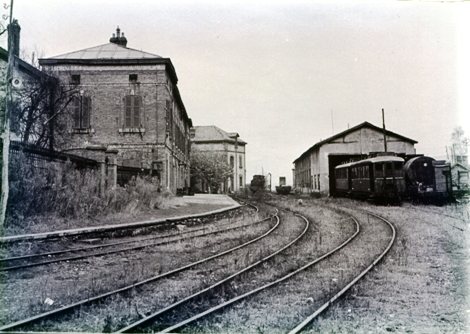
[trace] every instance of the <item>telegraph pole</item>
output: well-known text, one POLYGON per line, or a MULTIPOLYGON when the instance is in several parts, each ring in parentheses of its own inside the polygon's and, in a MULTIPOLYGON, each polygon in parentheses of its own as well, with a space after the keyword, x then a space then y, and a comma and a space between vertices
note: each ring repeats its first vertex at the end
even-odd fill
POLYGON ((384 114, 384 110, 382 107, 382 112, 383 128, 384 144, 384 152, 387 152, 387 147, 386 132, 385 119, 384 114))
POLYGON ((9 189, 8 172, 9 158, 10 136, 10 113, 12 105, 12 78, 14 71, 15 56, 14 55, 14 39, 12 30, 13 0, 10 0, 10 6, 9 23, 7 27, 8 35, 8 64, 6 76, 6 100, 5 109, 1 112, 0 119, 2 124, 0 124, 0 132, 2 151, 0 164, 2 169, 1 184, 0 209, 0 230, 3 230, 7 206, 9 189))

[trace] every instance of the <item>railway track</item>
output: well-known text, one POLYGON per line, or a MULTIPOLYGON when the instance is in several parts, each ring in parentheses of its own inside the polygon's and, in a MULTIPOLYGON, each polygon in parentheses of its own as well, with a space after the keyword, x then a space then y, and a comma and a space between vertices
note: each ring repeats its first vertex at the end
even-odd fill
POLYGON ((101 294, 84 299, 47 312, 35 315, 25 319, 1 326, 0 331, 9 331, 14 329, 23 328, 54 317, 55 318, 59 316, 73 311, 79 309, 84 306, 93 303, 100 302, 109 297, 128 292, 138 287, 146 285, 182 272, 196 266, 213 260, 236 251, 254 243, 264 238, 269 235, 278 228, 280 222, 276 211, 275 215, 261 220, 259 222, 267 221, 277 217, 277 222, 266 232, 246 242, 208 257, 198 260, 180 267, 135 283, 101 294))
POLYGON ((362 271, 356 276, 346 285, 338 292, 319 307, 317 308, 299 324, 288 333, 290 334, 296 334, 302 331, 314 320, 337 300, 340 298, 356 284, 362 278, 376 266, 390 250, 394 243, 396 238, 396 230, 393 224, 387 219, 369 211, 364 210, 368 214, 382 221, 388 225, 392 233, 390 240, 386 247, 373 261, 369 266, 362 271))
MULTIPOLYGON (((124 328, 118 332, 135 332, 136 330, 147 331, 156 331, 163 333, 177 332, 184 329, 187 326, 196 322, 200 322, 205 318, 216 312, 233 304, 254 296, 255 295, 273 288, 277 285, 291 281, 295 276, 307 271, 335 256, 345 252, 350 252, 351 245, 361 231, 361 226, 357 219, 351 216, 356 225, 356 231, 339 245, 320 256, 289 273, 275 280, 239 295, 225 301, 219 304, 193 315, 166 328, 150 327, 139 328, 141 327, 124 328)), ((338 292, 321 305, 292 331, 292 333, 297 333, 304 329, 308 324, 331 305, 331 304, 342 296, 376 265, 388 252, 394 243, 396 236, 396 232, 392 223, 381 217, 370 212, 367 214, 381 220, 390 228, 391 236, 384 250, 377 257, 372 260, 370 265, 362 271, 356 276, 338 292)), ((217 323, 221 323, 220 317, 217 323)), ((191 326, 191 331, 195 328, 191 326)))
MULTIPOLYGON (((340 249, 344 247, 356 237, 360 230, 358 222, 353 217, 349 217, 354 221, 356 228, 353 234, 332 250, 301 267, 284 275, 272 281, 245 292, 219 302, 214 305, 192 315, 166 328, 162 328, 160 324, 154 324, 158 318, 161 322, 165 323, 177 314, 181 316, 182 313, 186 314, 189 310, 193 311, 198 308, 199 300, 205 295, 211 292, 214 288, 218 288, 222 284, 226 284, 240 274, 244 273, 253 268, 248 268, 227 278, 211 287, 198 292, 186 298, 172 304, 144 318, 117 331, 119 333, 129 332, 156 331, 163 333, 168 333, 178 330, 187 325, 208 316, 213 313, 249 297, 266 290, 289 279, 328 257, 340 249)), ((269 259, 283 252, 290 247, 304 235, 311 224, 305 216, 296 213, 296 216, 305 221, 306 225, 305 229, 302 234, 287 245, 270 256, 269 259)), ((205 299, 212 298, 210 296, 205 299)))
MULTIPOLYGON (((181 232, 149 237, 110 243, 99 245, 82 247, 41 253, 16 256, 0 259, 0 271, 8 271, 44 265, 67 261, 69 262, 92 257, 102 256, 119 253, 143 249, 149 247, 161 246, 167 244, 204 236, 219 234, 233 230, 247 227, 265 220, 261 220, 257 222, 233 226, 233 222, 227 224, 219 225, 217 230, 206 231, 211 228, 206 226, 181 232), (87 252, 99 249, 111 248, 136 243, 140 243, 134 246, 89 253, 87 252), (54 257, 68 253, 79 253, 78 255, 74 255, 56 258, 54 257), (33 259, 46 259, 38 262, 24 262, 33 259), (159 239, 159 241, 148 243, 146 242, 159 239), (169 238, 169 240, 163 240, 169 238)), ((253 206, 257 213, 258 208, 253 206)))
MULTIPOLYGON (((146 313, 139 319, 117 330, 118 333, 142 331, 158 331, 164 333, 174 332, 203 319, 218 311, 236 303, 291 280, 295 276, 325 261, 341 251, 347 251, 348 247, 361 232, 361 225, 355 217, 349 216, 356 227, 354 232, 337 246, 296 269, 282 275, 271 281, 238 294, 229 295, 225 293, 231 290, 231 285, 236 280, 247 275, 250 271, 261 270, 263 264, 274 259, 300 240, 312 226, 307 218, 297 213, 297 217, 305 222, 305 226, 301 233, 278 250, 260 259, 254 263, 198 291, 176 301, 150 314, 146 313), (199 302, 206 299, 214 304, 209 305, 199 302), (177 321, 169 324, 168 320, 176 317, 177 321), (220 301, 220 291, 226 295, 220 301)), ((222 252, 191 264, 124 288, 113 291, 39 315, 1 327, 0 331, 21 330, 31 330, 31 325, 36 324, 52 317, 55 319, 62 314, 72 312, 82 306, 100 301, 115 294, 121 294, 134 288, 183 271, 199 264, 223 256, 222 252)), ((385 255, 391 248, 396 237, 396 232, 392 223, 369 211, 367 215, 375 218, 388 225, 392 235, 385 250, 373 260, 371 264, 363 270, 339 291, 318 307, 310 314, 296 327, 289 333, 297 333, 301 331, 333 303, 343 295, 374 267, 385 255)), ((248 242, 253 243, 264 237, 278 227, 281 221, 278 214, 276 225, 265 234, 248 242)), ((245 245, 243 244, 227 251, 230 252, 245 245)))
POLYGON ((443 217, 450 218, 461 223, 466 224, 467 226, 462 227, 449 223, 447 223, 447 225, 453 228, 461 231, 465 231, 466 230, 468 225, 467 224, 470 222, 470 212, 466 211, 468 218, 463 217, 464 213, 462 211, 462 217, 459 217, 441 212, 437 210, 433 210, 432 208, 426 207, 426 209, 414 206, 410 206, 413 210, 429 214, 429 213, 437 215, 443 217))

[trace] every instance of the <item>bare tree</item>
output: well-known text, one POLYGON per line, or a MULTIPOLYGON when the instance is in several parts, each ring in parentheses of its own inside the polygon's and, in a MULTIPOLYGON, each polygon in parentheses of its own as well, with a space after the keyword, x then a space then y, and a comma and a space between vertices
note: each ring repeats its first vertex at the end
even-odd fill
POLYGON ((12 132, 16 134, 20 141, 25 143, 29 143, 42 148, 48 148, 53 150, 58 141, 62 141, 67 134, 66 128, 68 107, 75 95, 77 95, 77 90, 75 86, 63 85, 55 78, 44 74, 39 76, 36 80, 30 80, 24 83, 22 88, 17 89, 15 103, 13 107, 11 127, 12 132))
POLYGON ((225 182, 233 173, 232 169, 225 155, 221 154, 193 151, 191 154, 191 176, 193 185, 196 183, 202 183, 209 186, 211 192, 217 192, 219 189, 221 184, 225 182))

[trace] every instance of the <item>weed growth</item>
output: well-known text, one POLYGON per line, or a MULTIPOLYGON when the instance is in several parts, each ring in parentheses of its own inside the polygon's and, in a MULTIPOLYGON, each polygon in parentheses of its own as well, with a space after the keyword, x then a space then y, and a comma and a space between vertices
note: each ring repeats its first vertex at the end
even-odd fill
POLYGON ((159 193, 157 179, 149 177, 135 177, 124 187, 117 186, 100 193, 100 176, 98 170, 78 169, 70 161, 64 164, 50 163, 48 168, 40 168, 27 161, 24 156, 20 155, 12 159, 10 171, 10 192, 8 206, 8 216, 14 220, 20 220, 25 217, 53 213, 58 216, 66 218, 93 217, 113 213, 123 212, 132 214, 147 209, 163 208, 168 201, 169 193, 159 193))

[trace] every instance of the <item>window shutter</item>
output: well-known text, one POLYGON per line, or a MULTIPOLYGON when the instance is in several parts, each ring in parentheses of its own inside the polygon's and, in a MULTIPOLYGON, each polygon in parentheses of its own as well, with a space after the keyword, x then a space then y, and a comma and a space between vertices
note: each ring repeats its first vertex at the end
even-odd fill
POLYGON ((132 119, 131 114, 132 116, 132 96, 128 95, 125 98, 125 127, 128 128, 132 127, 131 121, 132 119))
POLYGON ((140 119, 141 107, 142 101, 142 97, 140 96, 133 96, 134 100, 133 117, 133 127, 138 128, 139 128, 141 124, 140 119))
POLYGON ((90 97, 83 97, 82 100, 82 108, 81 127, 84 128, 89 128, 90 119, 91 99, 90 97))
POLYGON ((75 96, 72 100, 72 113, 74 125, 74 128, 80 128, 80 98, 75 96))

